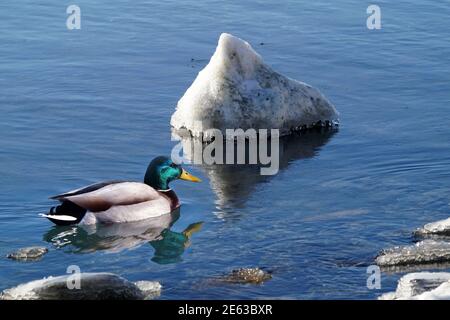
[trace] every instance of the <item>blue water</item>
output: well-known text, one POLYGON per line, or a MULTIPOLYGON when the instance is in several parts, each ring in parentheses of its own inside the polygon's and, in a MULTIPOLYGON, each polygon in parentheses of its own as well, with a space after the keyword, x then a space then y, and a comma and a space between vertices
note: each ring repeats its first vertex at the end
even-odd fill
POLYGON ((185 298, 220 298, 371 299, 394 288, 401 274, 382 274, 382 290, 369 290, 366 286, 366 267, 381 248, 411 243, 411 231, 424 223, 449 217, 450 159, 448 113, 450 101, 450 10, 447 1, 376 1, 382 11, 382 30, 366 29, 366 7, 373 2, 350 1, 182 1, 72 1, 81 7, 81 30, 67 30, 65 9, 69 3, 54 0, 39 4, 30 0, 0 2, 0 257, 21 246, 44 245, 51 250, 40 262, 22 263, 0 258, 0 289, 46 276, 64 274, 68 265, 76 264, 85 272, 104 271, 115 272, 131 280, 159 280, 163 286, 162 299, 185 298), (57 230, 46 220, 37 216, 53 204, 48 196, 101 180, 114 179, 141 180, 148 163, 154 156, 169 154, 175 143, 171 139, 169 120, 178 100, 211 56, 221 32, 229 32, 250 42, 272 67, 282 73, 316 86, 335 104, 341 115, 341 126, 336 133, 312 134, 286 142, 291 149, 283 159, 283 168, 276 176, 260 179, 250 172, 236 173, 231 180, 241 188, 229 186, 230 179, 213 179, 216 168, 188 167, 203 179, 203 183, 176 182, 172 185, 183 203, 179 217, 170 229, 127 247, 134 236, 109 236, 102 233, 85 234, 81 229, 57 230), (243 266, 260 266, 273 271, 273 279, 262 285, 213 285, 206 280, 243 266), (188 240, 182 233, 190 224, 204 222, 188 240))

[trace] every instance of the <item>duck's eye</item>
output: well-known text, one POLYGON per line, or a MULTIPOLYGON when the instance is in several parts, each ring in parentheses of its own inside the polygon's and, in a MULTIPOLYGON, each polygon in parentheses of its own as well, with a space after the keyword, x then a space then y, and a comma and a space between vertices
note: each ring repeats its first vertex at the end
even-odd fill
POLYGON ((175 163, 171 163, 170 166, 170 167, 175 168, 177 168, 177 165, 175 163))

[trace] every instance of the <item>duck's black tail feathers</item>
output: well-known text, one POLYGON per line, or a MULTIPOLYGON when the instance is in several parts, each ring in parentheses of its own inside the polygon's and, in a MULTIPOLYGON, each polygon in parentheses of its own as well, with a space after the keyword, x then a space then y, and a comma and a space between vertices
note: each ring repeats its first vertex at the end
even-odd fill
POLYGON ((59 205, 51 208, 48 214, 42 214, 42 216, 47 218, 51 221, 57 225, 70 225, 79 223, 83 218, 87 211, 87 210, 83 208, 68 200, 65 200, 59 205))

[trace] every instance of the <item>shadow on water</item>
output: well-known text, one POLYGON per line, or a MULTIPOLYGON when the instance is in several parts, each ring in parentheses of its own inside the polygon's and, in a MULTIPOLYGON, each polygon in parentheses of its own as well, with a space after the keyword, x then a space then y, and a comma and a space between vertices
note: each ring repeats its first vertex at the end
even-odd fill
POLYGON ((432 272, 434 271, 437 272, 450 269, 450 262, 445 262, 433 263, 425 263, 404 265, 390 266, 382 266, 381 269, 382 272, 388 275, 392 275, 400 273, 404 273, 421 272, 425 271, 432 272))
MULTIPOLYGON (((261 175, 261 168, 269 165, 254 164, 248 164, 249 152, 248 141, 245 142, 245 164, 213 164, 209 165, 196 160, 198 152, 198 145, 201 141, 183 132, 172 132, 173 136, 181 141, 183 148, 184 158, 201 167, 210 180, 211 186, 217 197, 216 203, 219 209, 224 210, 243 207, 255 189, 258 184, 269 181, 274 175, 261 175)), ((279 171, 286 170, 292 162, 303 159, 307 159, 315 157, 323 146, 327 144, 332 137, 338 132, 337 128, 314 128, 307 131, 280 137, 279 143, 279 171)), ((225 162, 227 150, 225 141, 223 144, 223 162, 225 162)), ((236 160, 237 146, 238 142, 235 142, 233 152, 236 160)), ((204 142, 201 146, 202 153, 208 145, 204 142)), ((268 152, 270 155, 270 143, 268 143, 268 152)))
POLYGON ((89 253, 97 251, 101 251, 109 253, 116 253, 126 250, 135 248, 144 244, 149 243, 154 249, 154 255, 151 260, 160 264, 166 264, 181 261, 181 257, 185 250, 190 244, 190 238, 192 234, 200 230, 202 223, 196 223, 189 225, 183 232, 177 232, 170 230, 180 216, 179 209, 169 214, 154 218, 141 221, 108 225, 55 226, 43 235, 43 239, 57 248, 64 248, 73 253, 89 253))

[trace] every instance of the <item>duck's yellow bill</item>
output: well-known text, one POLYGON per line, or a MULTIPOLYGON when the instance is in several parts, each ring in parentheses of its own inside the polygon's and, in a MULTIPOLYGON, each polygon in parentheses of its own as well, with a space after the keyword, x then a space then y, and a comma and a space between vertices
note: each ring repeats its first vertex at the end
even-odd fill
POLYGON ((182 168, 182 173, 179 178, 183 180, 195 182, 201 182, 201 179, 197 177, 192 175, 183 169, 182 168))

